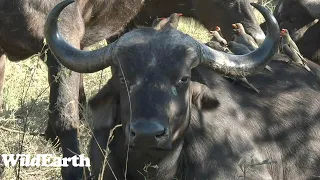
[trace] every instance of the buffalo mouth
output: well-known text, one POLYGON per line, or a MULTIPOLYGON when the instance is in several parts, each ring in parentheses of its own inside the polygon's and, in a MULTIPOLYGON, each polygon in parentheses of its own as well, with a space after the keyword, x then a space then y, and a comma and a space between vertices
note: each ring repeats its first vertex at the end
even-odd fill
POLYGON ((172 150, 172 148, 160 147, 148 147, 129 145, 129 149, 132 151, 136 151, 149 152, 166 152, 172 150))
POLYGON ((167 143, 161 145, 157 145, 151 146, 147 143, 135 144, 134 145, 131 141, 128 145, 131 150, 135 150, 138 149, 142 150, 143 149, 147 151, 169 151, 173 148, 172 147, 171 143, 167 142, 167 143))

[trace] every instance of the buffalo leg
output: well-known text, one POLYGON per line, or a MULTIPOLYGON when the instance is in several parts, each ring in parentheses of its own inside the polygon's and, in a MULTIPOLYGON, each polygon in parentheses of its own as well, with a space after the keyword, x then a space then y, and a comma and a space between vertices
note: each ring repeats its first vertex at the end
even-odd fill
MULTIPOLYGON (((79 88, 80 74, 68 70, 60 64, 50 52, 48 51, 46 65, 47 63, 49 76, 48 77, 50 85, 49 110, 49 116, 48 125, 45 133, 46 140, 50 140, 55 144, 57 144, 59 138, 60 145, 62 149, 63 157, 72 157, 80 153, 79 145, 77 137, 78 137, 79 115, 78 103, 79 97, 79 88)), ((62 167, 62 175, 63 179, 81 179, 83 171, 81 167, 73 167, 70 162, 69 167, 62 167)))
POLYGON ((0 54, 0 112, 4 111, 3 110, 3 89, 4 83, 5 67, 6 55, 2 54, 0 54))

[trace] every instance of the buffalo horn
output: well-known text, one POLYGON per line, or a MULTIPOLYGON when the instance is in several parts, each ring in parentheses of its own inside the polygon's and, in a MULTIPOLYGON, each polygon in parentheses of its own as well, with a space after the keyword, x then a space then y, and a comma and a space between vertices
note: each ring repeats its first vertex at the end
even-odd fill
POLYGON ((61 12, 65 7, 74 2, 74 0, 67 0, 60 3, 52 9, 47 18, 45 25, 45 34, 46 40, 49 46, 51 51, 58 60, 66 67, 71 70, 81 73, 90 73, 98 71, 110 66, 112 62, 111 54, 114 44, 111 44, 103 48, 97 50, 91 51, 85 51, 77 49, 73 47, 68 43, 64 39, 58 30, 58 18, 61 12))

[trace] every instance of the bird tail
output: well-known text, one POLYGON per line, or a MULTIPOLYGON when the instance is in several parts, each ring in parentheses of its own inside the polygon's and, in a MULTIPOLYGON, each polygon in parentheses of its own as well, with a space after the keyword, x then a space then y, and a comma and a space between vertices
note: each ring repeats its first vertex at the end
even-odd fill
POLYGON ((272 73, 274 72, 272 68, 271 67, 267 65, 266 67, 265 65, 265 69, 266 69, 272 73))
POLYGON ((227 53, 233 54, 231 50, 229 48, 225 47, 224 51, 227 53))
POLYGON ((308 71, 311 72, 311 70, 308 66, 307 64, 303 64, 304 68, 308 71))
POLYGON ((239 80, 246 84, 252 89, 256 92, 259 93, 261 92, 252 84, 244 77, 245 78, 240 78, 239 80))
POLYGON ((303 57, 303 55, 299 52, 297 50, 293 49, 305 64, 307 61, 305 57, 303 57))

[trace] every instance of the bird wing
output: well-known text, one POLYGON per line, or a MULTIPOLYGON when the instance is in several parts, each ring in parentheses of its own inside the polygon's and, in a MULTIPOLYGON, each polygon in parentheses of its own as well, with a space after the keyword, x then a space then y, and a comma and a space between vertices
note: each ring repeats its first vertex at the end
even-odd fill
POLYGON ((299 56, 299 53, 293 48, 292 48, 287 44, 283 46, 284 53, 294 62, 298 64, 303 66, 306 70, 310 72, 311 70, 306 63, 306 61, 303 57, 299 56))
POLYGON ((229 46, 229 48, 233 54, 234 53, 236 55, 241 55, 246 54, 251 52, 248 47, 242 44, 238 43, 234 43, 233 46, 229 46))
POLYGON ((238 35, 236 39, 234 41, 238 43, 239 44, 240 44, 244 45, 250 49, 250 51, 252 51, 258 48, 258 45, 257 44, 253 44, 255 43, 253 38, 250 35, 246 34, 240 34, 242 35, 238 35))
POLYGON ((292 61, 297 62, 301 61, 301 58, 297 55, 296 51, 293 50, 288 44, 284 44, 282 47, 282 49, 285 55, 286 54, 292 61))
POLYGON ((307 61, 299 51, 297 51, 294 47, 293 49, 296 53, 301 59, 305 64, 307 61))
POLYGON ((258 45, 252 36, 248 34, 244 34, 245 36, 246 41, 254 48, 257 49, 259 46, 258 45))
POLYGON ((284 44, 283 42, 283 38, 281 38, 280 42, 279 51, 282 52, 283 52, 283 48, 284 44))
POLYGON ((224 38, 221 31, 222 30, 218 31, 219 35, 223 38, 224 38))
POLYGON ((153 21, 152 26, 153 27, 154 27, 158 25, 158 23, 162 20, 159 18, 157 18, 153 21))
POLYGON ((233 52, 227 47, 225 47, 224 51, 227 53, 233 54, 233 52))
POLYGON ((205 44, 206 45, 211 48, 219 51, 223 51, 224 53, 225 49, 225 48, 221 46, 219 42, 215 41, 210 41, 205 44))
POLYGON ((300 51, 296 44, 291 38, 290 36, 289 42, 293 49, 297 50, 296 51, 300 53, 300 51))

